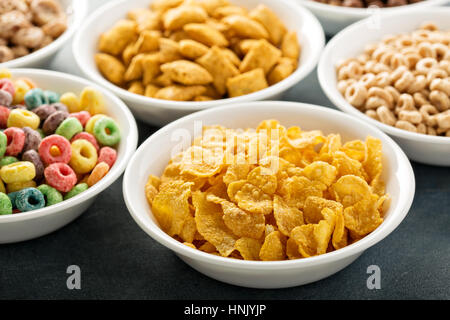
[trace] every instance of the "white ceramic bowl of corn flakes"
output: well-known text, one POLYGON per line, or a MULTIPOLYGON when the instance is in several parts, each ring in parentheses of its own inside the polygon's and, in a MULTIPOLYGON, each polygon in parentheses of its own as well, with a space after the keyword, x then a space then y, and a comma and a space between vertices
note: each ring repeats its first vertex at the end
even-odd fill
POLYGON ((195 113, 182 118, 164 127, 155 133, 144 142, 133 156, 125 172, 123 183, 123 189, 126 205, 137 224, 152 238, 172 251, 193 268, 215 279, 231 284, 248 287, 261 288, 279 288, 297 286, 320 280, 333 274, 344 268, 360 256, 364 251, 377 243, 390 234, 404 219, 412 203, 415 190, 415 181, 413 171, 407 157, 394 141, 375 127, 359 119, 328 108, 293 102, 266 101, 260 102, 237 103, 195 113), (391 199, 389 207, 384 214, 384 221, 373 231, 358 241, 340 249, 324 254, 301 259, 278 261, 252 261, 227 258, 194 249, 171 237, 161 229, 147 202, 145 187, 150 174, 160 176, 175 152, 182 145, 186 148, 201 132, 202 126, 220 125, 233 129, 255 128, 262 121, 268 119, 276 119, 285 127, 300 126, 304 131, 321 129, 323 134, 340 133, 343 142, 355 139, 365 140, 368 135, 379 139, 382 144, 382 178, 386 183, 386 190, 391 199))
MULTIPOLYGON (((371 118, 350 104, 340 92, 337 86, 337 77, 336 66, 342 61, 357 56, 362 53, 366 45, 380 42, 384 36, 413 32, 426 22, 432 22, 441 30, 450 30, 450 8, 444 8, 425 8, 416 12, 400 13, 383 16, 378 29, 373 29, 367 24, 368 20, 361 21, 345 29, 335 36, 328 44, 321 58, 318 68, 318 76, 322 89, 331 101, 340 109, 378 127, 393 138, 402 148, 410 159, 426 164, 444 166, 450 166, 450 137, 421 134, 401 129, 381 122, 371 118)), ((415 99, 415 107, 420 110, 415 99)), ((443 93, 447 101, 449 96, 443 93)), ((447 73, 447 82, 449 78, 447 73)))
POLYGON ((80 27, 88 11, 88 0, 58 0, 63 10, 67 17, 67 29, 52 42, 44 47, 22 57, 17 58, 0 64, 0 68, 19 68, 32 67, 36 68, 45 66, 65 44, 67 44, 74 34, 80 27))
POLYGON ((407 13, 411 12, 432 6, 442 6, 449 2, 448 0, 427 0, 407 5, 395 7, 377 8, 378 7, 364 8, 357 8, 331 5, 310 0, 292 0, 307 8, 318 18, 322 25, 326 34, 331 36, 337 33, 344 28, 353 23, 370 16, 373 18, 372 23, 374 24, 378 23, 377 20, 380 14, 400 12, 407 13))
POLYGON ((28 78, 35 82, 38 87, 53 90, 58 93, 71 92, 78 94, 86 87, 93 87, 100 91, 103 97, 106 109, 106 113, 116 120, 121 131, 121 141, 117 148, 117 159, 109 172, 99 182, 80 194, 51 206, 36 210, 8 215, 0 215, 0 243, 11 243, 33 239, 50 233, 68 224, 82 214, 96 199, 98 195, 118 179, 123 172, 131 156, 136 149, 138 136, 136 123, 130 111, 122 101, 106 90, 84 79, 70 75, 52 71, 37 69, 11 69, 12 78, 28 78))
MULTIPOLYGON (((138 0, 118 0, 107 4, 94 12, 80 29, 74 39, 73 48, 74 55, 78 65, 87 77, 112 91, 125 101, 137 118, 145 122, 156 125, 163 125, 187 114, 214 106, 222 105, 226 103, 279 98, 282 93, 294 85, 311 72, 314 68, 324 45, 324 34, 319 22, 307 9, 297 6, 287 0, 274 1, 268 0, 256 0, 236 1, 230 0, 229 3, 251 10, 261 4, 265 5, 274 12, 286 27, 288 31, 295 31, 301 48, 300 57, 298 61, 298 67, 287 78, 264 89, 248 94, 230 98, 205 101, 178 101, 157 99, 132 93, 106 80, 97 67, 94 57, 98 50, 99 38, 101 34, 108 30, 121 19, 125 18, 127 11, 138 8, 148 8, 151 3, 164 1, 138 0)), ((216 2, 227 3, 226 1, 202 1, 206 5, 212 5, 216 2)), ((248 81, 249 85, 256 85, 259 81, 248 81)))

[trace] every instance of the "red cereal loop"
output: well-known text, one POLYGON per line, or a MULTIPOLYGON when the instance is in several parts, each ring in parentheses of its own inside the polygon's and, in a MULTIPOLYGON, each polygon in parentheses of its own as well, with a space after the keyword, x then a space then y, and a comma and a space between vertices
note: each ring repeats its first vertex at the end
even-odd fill
POLYGON ((11 94, 12 97, 14 97, 15 91, 14 85, 13 85, 12 81, 6 78, 2 78, 1 80, 0 78, 0 90, 3 90, 11 94))
POLYGON ((46 137, 40 143, 38 151, 41 158, 45 164, 62 163, 69 163, 71 156, 71 145, 69 141, 65 138, 59 135, 54 134, 46 137), (55 147, 59 150, 59 154, 52 154, 51 147, 55 147))
POLYGON ((66 192, 70 191, 77 182, 77 177, 75 173, 71 167, 65 163, 51 163, 44 171, 44 175, 46 180, 48 184, 56 189, 61 192, 66 192))
POLYGON ((103 162, 107 163, 110 168, 112 167, 116 160, 117 156, 117 151, 111 147, 105 146, 106 147, 102 147, 99 152, 98 163, 103 162))
POLYGON ((6 128, 7 126, 7 121, 10 113, 10 109, 4 106, 0 106, 0 128, 6 128))
POLYGON ((7 137, 8 144, 6 150, 6 155, 11 156, 15 156, 19 154, 23 149, 25 142, 25 134, 23 130, 19 128, 15 127, 6 128, 3 132, 7 137))
POLYGON ((80 132, 73 137, 70 142, 72 143, 76 140, 81 139, 87 140, 89 142, 95 147, 97 152, 99 152, 100 147, 95 137, 91 134, 87 132, 80 132))
POLYGON ((84 127, 89 119, 91 118, 91 114, 87 111, 82 111, 78 112, 69 114, 69 117, 74 117, 78 119, 82 125, 84 127))

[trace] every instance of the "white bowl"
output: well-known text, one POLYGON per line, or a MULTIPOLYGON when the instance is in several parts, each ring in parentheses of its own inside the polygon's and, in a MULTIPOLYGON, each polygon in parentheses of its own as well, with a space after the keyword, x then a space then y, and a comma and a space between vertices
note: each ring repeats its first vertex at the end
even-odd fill
POLYGON ((85 86, 91 86, 100 90, 104 98, 108 114, 117 121, 121 131, 122 138, 119 144, 117 160, 107 175, 96 184, 81 194, 52 206, 32 211, 9 215, 0 216, 0 243, 10 243, 32 239, 49 233, 58 229, 72 221, 80 215, 94 202, 97 195, 111 185, 122 173, 136 148, 138 136, 136 123, 131 113, 121 100, 112 94, 89 81, 70 75, 51 71, 35 69, 11 69, 13 77, 27 77, 35 81, 38 86, 62 93, 69 91, 79 94, 85 86))
POLYGON ((420 10, 427 7, 444 5, 450 1, 448 0, 428 0, 404 6, 384 8, 354 8, 334 6, 309 0, 292 0, 308 8, 314 13, 321 23, 327 35, 334 35, 342 29, 355 22, 373 15, 388 13, 402 12, 405 13, 413 12, 415 10, 420 10))
POLYGON ((415 190, 415 181, 413 171, 406 156, 393 140, 375 127, 356 118, 328 108, 293 102, 266 101, 262 102, 237 103, 199 112, 182 118, 162 128, 144 142, 133 156, 124 174, 123 187, 125 202, 133 218, 142 229, 155 240, 173 251, 183 260, 195 269, 213 278, 227 283, 254 288, 277 288, 297 286, 319 280, 335 273, 350 264, 367 249, 383 239, 395 229, 405 217, 412 203, 415 190), (351 139, 365 139, 367 134, 380 139, 383 144, 383 163, 384 167, 383 178, 386 183, 386 189, 392 198, 390 207, 386 213, 384 222, 374 231, 361 240, 340 250, 314 257, 296 260, 267 262, 257 261, 245 261, 221 257, 209 254, 187 247, 165 233, 158 225, 145 198, 144 188, 149 174, 161 175, 170 158, 170 153, 179 143, 180 133, 190 134, 192 138, 199 129, 199 125, 212 125, 217 124, 232 128, 255 128, 263 119, 276 119, 286 126, 299 125, 303 130, 321 129, 325 133, 341 133, 344 142, 351 139))
POLYGON ((365 45, 380 41, 382 37, 386 35, 412 31, 418 28, 423 21, 433 21, 436 25, 444 30, 450 30, 450 7, 441 8, 425 8, 419 11, 413 12, 391 14, 381 17, 380 28, 375 30, 369 27, 366 19, 348 27, 335 36, 327 45, 321 57, 318 68, 318 79, 323 90, 329 99, 341 110, 356 116, 378 127, 392 137, 403 149, 410 159, 427 164, 445 166, 450 166, 450 138, 446 137, 424 135, 403 130, 384 124, 365 115, 346 101, 337 88, 336 71, 336 64, 346 58, 354 57, 363 51, 365 45))
POLYGON ((117 0, 103 6, 93 13, 76 34, 73 44, 73 51, 76 62, 82 71, 87 77, 109 89, 123 99, 139 119, 150 124, 163 125, 187 114, 214 106, 222 105, 227 103, 270 99, 279 98, 282 93, 304 78, 314 69, 324 45, 324 34, 319 22, 308 10, 292 3, 288 0, 259 0, 231 1, 242 7, 253 8, 261 3, 266 5, 274 11, 282 20, 289 30, 296 30, 302 48, 299 66, 293 74, 279 83, 254 93, 239 97, 202 102, 185 102, 169 101, 151 98, 131 93, 111 83, 100 74, 94 60, 94 55, 97 51, 98 39, 101 33, 109 29, 120 19, 125 17, 126 13, 133 8, 148 7, 152 0, 117 0))
POLYGON ((77 29, 78 30, 86 15, 88 8, 88 0, 59 0, 63 8, 67 15, 68 21, 68 28, 63 34, 50 44, 45 47, 23 57, 8 61, 9 62, 0 63, 0 68, 22 68, 31 67, 36 68, 45 66, 54 56, 61 47, 68 42, 77 29))

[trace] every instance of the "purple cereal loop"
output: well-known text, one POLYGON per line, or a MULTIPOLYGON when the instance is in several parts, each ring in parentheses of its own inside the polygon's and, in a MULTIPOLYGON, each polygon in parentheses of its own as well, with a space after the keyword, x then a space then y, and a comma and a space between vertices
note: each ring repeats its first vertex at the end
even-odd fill
POLYGON ((42 128, 45 134, 48 135, 53 134, 61 122, 62 122, 67 118, 69 114, 67 112, 61 111, 56 111, 47 118, 44 123, 42 128))
POLYGON ((33 110, 34 113, 38 115, 41 120, 41 122, 44 122, 49 116, 57 111, 55 107, 51 105, 45 104, 43 105, 42 105, 33 110))
POLYGON ((22 160, 24 161, 28 161, 33 163, 35 167, 36 175, 34 179, 36 181, 40 181, 44 176, 44 166, 37 151, 33 149, 26 151, 22 156, 22 160))
POLYGON ((40 133, 35 130, 34 130, 29 127, 25 127, 21 129, 24 131, 25 135, 25 142, 23 150, 24 153, 30 150, 38 150, 40 143, 42 139, 40 133))
POLYGON ((58 102, 54 103, 52 103, 51 106, 53 106, 56 110, 57 111, 63 111, 68 113, 68 108, 65 104, 58 102))
POLYGON ((7 106, 7 107, 11 105, 13 99, 10 93, 4 90, 0 90, 0 105, 7 106))

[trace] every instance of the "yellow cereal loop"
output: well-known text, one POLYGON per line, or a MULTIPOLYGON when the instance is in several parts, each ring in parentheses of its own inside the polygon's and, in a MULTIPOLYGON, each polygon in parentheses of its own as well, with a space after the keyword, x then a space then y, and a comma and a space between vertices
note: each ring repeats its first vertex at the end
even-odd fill
POLYGON ((60 102, 66 105, 70 113, 74 113, 77 112, 82 111, 82 109, 80 105, 80 102, 76 94, 72 92, 67 92, 63 94, 62 94, 60 98, 60 102))
POLYGON ((85 87, 81 93, 80 98, 80 109, 88 111, 92 115, 94 115, 105 112, 104 102, 102 94, 97 90, 91 87, 85 87))
POLYGON ((0 79, 3 78, 11 78, 12 75, 11 74, 10 70, 9 70, 5 68, 1 69, 0 70, 0 79))
POLYGON ((6 193, 6 189, 4 184, 2 180, 0 178, 0 192, 5 193, 6 193))
POLYGON ((14 82, 14 84, 15 92, 13 100, 13 103, 16 104, 22 103, 24 100, 25 95, 31 88, 31 87, 27 82, 22 79, 19 79, 14 82))
POLYGON ((93 134, 93 129, 95 125, 96 122, 101 118, 107 116, 103 114, 98 114, 93 116, 88 120, 88 121, 85 126, 85 131, 89 133, 93 134))
POLYGON ((31 181, 19 182, 11 183, 7 184, 6 188, 8 193, 19 191, 26 188, 35 188, 36 186, 36 182, 33 180, 29 180, 31 181))
POLYGON ((97 152, 95 148, 89 141, 82 139, 76 139, 71 145, 71 158, 69 164, 74 170, 78 174, 84 174, 90 172, 96 165, 98 157, 97 152))
POLYGON ((34 164, 30 162, 26 161, 20 161, 2 167, 0 170, 0 176, 3 181, 8 184, 13 183, 24 182, 32 180, 36 175, 34 164))
POLYGON ((34 113, 30 111, 23 109, 15 109, 11 111, 7 121, 7 126, 10 127, 19 127, 17 128, 29 127, 35 130, 38 129, 40 122, 40 118, 34 113))

